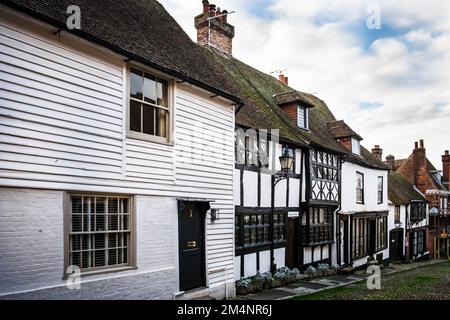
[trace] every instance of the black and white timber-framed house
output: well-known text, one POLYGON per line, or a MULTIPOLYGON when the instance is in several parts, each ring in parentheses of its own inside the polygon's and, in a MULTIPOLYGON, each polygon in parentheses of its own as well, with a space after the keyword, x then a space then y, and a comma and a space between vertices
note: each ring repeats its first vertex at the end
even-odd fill
POLYGON ((335 240, 334 233, 334 216, 339 206, 340 196, 341 162, 346 151, 329 133, 324 124, 336 120, 323 101, 311 95, 297 91, 288 86, 287 79, 281 74, 279 80, 257 70, 232 57, 231 44, 234 28, 222 20, 212 26, 209 41, 204 40, 208 35, 204 21, 211 17, 222 14, 215 6, 203 1, 204 11, 195 19, 198 43, 205 45, 205 51, 214 59, 223 76, 227 78, 228 90, 244 102, 244 106, 237 111, 235 120, 236 128, 234 190, 235 212, 235 261, 234 268, 236 280, 285 266, 302 268, 321 262, 332 263, 332 244, 335 240), (280 169, 279 158, 285 150, 294 157, 294 164, 286 179, 278 181, 276 175, 280 169))

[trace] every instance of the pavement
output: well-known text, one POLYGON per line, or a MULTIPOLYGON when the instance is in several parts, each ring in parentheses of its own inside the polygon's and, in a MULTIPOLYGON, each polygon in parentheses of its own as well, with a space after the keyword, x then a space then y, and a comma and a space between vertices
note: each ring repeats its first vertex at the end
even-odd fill
MULTIPOLYGON (((286 300, 294 297, 306 295, 338 287, 345 286, 365 280, 371 275, 362 270, 350 275, 337 275, 320 278, 308 279, 303 279, 288 285, 276 288, 242 296, 238 295, 233 299, 237 300, 286 300)), ((381 270, 381 276, 396 273, 436 264, 448 260, 428 260, 426 261, 415 262, 407 264, 401 263, 395 264, 391 264, 387 267, 383 267, 381 270)))

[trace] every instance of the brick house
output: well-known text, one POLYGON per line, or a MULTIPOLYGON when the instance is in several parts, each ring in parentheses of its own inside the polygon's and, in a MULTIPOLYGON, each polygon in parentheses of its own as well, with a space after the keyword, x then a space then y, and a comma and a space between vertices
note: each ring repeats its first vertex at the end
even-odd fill
POLYGON ((423 139, 418 142, 415 142, 414 148, 412 154, 406 159, 396 159, 391 155, 386 156, 386 164, 394 171, 401 175, 418 189, 422 194, 426 195, 430 210, 428 239, 427 244, 428 250, 433 253, 433 257, 439 257, 439 253, 443 254, 446 250, 447 241, 450 230, 450 219, 449 215, 450 211, 450 198, 449 183, 450 157, 448 149, 442 157, 443 170, 439 171, 429 160, 426 155, 426 151, 423 139))

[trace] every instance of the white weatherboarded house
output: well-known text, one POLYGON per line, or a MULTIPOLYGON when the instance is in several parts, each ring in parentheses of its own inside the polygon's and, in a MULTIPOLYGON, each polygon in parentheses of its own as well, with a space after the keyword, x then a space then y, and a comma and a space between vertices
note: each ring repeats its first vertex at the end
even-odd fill
POLYGON ((220 89, 220 80, 200 47, 193 43, 157 1, 114 3, 110 1, 71 1, 81 8, 81 30, 65 30, 67 2, 46 0, 47 6, 38 1, 7 1, 0 9, 0 298, 84 298, 170 299, 196 288, 205 288, 194 294, 221 297, 234 294, 234 212, 233 189, 234 153, 234 106, 239 100, 220 89), (81 272, 81 289, 68 289, 67 280, 74 285, 81 272))

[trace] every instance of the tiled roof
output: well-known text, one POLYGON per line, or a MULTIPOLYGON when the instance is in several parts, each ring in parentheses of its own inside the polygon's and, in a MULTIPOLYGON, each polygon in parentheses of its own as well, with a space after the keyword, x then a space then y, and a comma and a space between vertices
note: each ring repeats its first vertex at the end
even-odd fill
POLYGON ((327 127, 330 133, 333 137, 337 139, 342 138, 352 137, 362 141, 362 137, 359 135, 348 126, 343 120, 339 120, 339 121, 330 122, 326 124, 327 127))
POLYGON ((421 193, 417 191, 411 183, 400 174, 395 172, 390 172, 388 176, 388 195, 389 199, 393 204, 400 205, 405 205, 409 203, 414 200, 422 201, 426 201, 426 199, 421 193))

